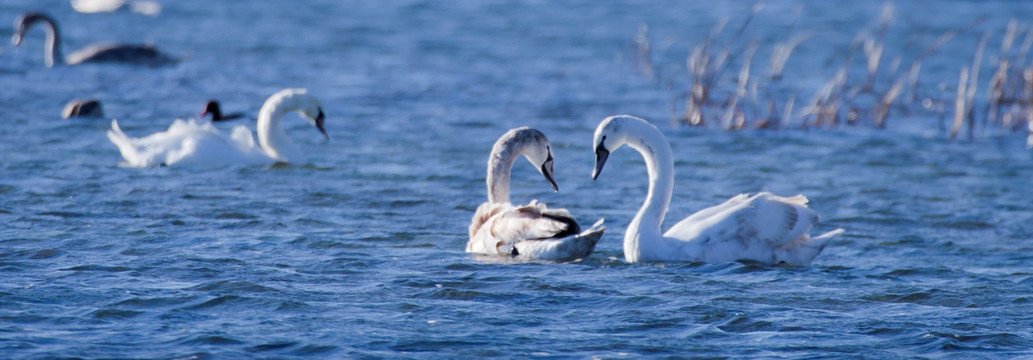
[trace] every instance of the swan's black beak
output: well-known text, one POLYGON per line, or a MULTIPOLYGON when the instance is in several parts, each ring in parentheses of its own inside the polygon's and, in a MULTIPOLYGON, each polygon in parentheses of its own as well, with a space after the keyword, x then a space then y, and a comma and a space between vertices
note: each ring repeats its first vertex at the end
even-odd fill
POLYGON ((597 179, 603 168, 610 153, 605 147, 603 143, 601 142, 595 149, 596 157, 595 165, 592 176, 593 180, 597 179))
POLYGON ((553 159, 551 153, 541 167, 541 171, 549 182, 555 192, 558 192, 558 186, 554 178, 553 167, 553 159))
POLYGON ((329 141, 329 138, 324 126, 325 120, 325 115, 322 109, 320 108, 317 116, 315 120, 315 124, 318 130, 323 134, 326 141, 329 141))

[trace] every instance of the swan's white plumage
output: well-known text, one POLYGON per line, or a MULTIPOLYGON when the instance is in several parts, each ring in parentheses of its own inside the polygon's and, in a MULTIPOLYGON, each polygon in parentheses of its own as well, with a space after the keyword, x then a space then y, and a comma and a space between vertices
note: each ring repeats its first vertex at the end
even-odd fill
MULTIPOLYGON (((116 120, 112 120, 112 127, 107 133, 112 143, 116 145, 128 164, 135 167, 170 166, 215 166, 232 164, 241 165, 259 165, 280 162, 304 162, 304 156, 287 137, 280 122, 286 112, 298 111, 311 121, 322 113, 316 100, 303 89, 285 89, 271 96, 263 106, 258 122, 258 137, 265 142, 258 146, 251 131, 244 125, 235 126, 227 137, 208 121, 176 119, 167 130, 140 138, 130 138, 120 128, 116 120)), ((317 126, 322 126, 321 117, 317 126)))
POLYGON ((805 196, 782 197, 765 192, 738 195, 720 204, 698 211, 675 224, 664 234, 660 236, 660 226, 667 211, 673 188, 673 157, 668 143, 660 131, 646 121, 636 117, 622 115, 607 118, 597 128, 594 141, 597 148, 596 176, 600 171, 609 153, 626 144, 640 152, 646 162, 650 180, 649 193, 645 202, 629 226, 624 239, 625 258, 630 262, 649 261, 682 261, 725 262, 739 260, 752 260, 772 264, 782 262, 799 265, 808 265, 818 255, 830 239, 844 231, 837 229, 812 238, 808 234, 819 218, 815 212, 807 207, 808 200, 805 196))
POLYGON ((188 120, 176 119, 166 131, 153 134, 140 138, 130 138, 119 127, 116 120, 112 120, 112 129, 108 131, 108 137, 117 147, 128 164, 135 167, 150 167, 163 165, 194 166, 235 164, 269 164, 276 162, 256 146, 249 129, 242 125, 235 127, 228 138, 210 123, 192 119, 188 120))
POLYGON ((601 219, 588 230, 579 233, 570 227, 574 219, 566 209, 548 209, 545 205, 533 200, 529 205, 515 206, 509 203, 484 203, 477 209, 469 229, 470 237, 466 251, 472 253, 499 255, 514 255, 522 258, 560 261, 578 259, 589 255, 604 232, 601 219), (563 233, 569 234, 559 237, 555 235, 563 233))
POLYGON ((509 182, 512 165, 517 157, 524 155, 552 182, 552 165, 551 146, 543 133, 526 127, 511 130, 502 136, 496 143, 489 157, 487 183, 489 201, 479 206, 474 215, 469 228, 469 239, 466 252, 481 254, 515 256, 522 259, 565 261, 586 257, 591 254, 605 230, 601 220, 582 233, 576 221, 566 209, 550 209, 535 200, 528 205, 516 206, 509 202, 509 182))

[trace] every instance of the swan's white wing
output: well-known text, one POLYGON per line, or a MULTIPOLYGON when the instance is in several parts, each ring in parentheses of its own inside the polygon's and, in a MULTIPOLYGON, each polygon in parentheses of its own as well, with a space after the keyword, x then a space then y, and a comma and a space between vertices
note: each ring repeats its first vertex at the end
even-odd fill
POLYGON ((751 196, 739 195, 719 205, 705 209, 679 222, 666 233, 664 237, 694 243, 683 248, 703 261, 714 262, 748 259, 771 263, 788 260, 780 258, 775 250, 799 239, 809 239, 808 233, 819 218, 813 211, 806 206, 807 200, 804 196, 782 197, 763 192, 751 196))
POLYGON ((144 167, 164 165, 211 166, 215 165, 271 163, 271 159, 255 146, 253 140, 245 141, 235 129, 233 138, 226 138, 210 123, 191 120, 187 121, 176 119, 166 131, 153 134, 140 138, 131 138, 124 134, 118 126, 116 121, 112 121, 112 129, 108 131, 108 137, 119 149, 125 159, 131 166, 144 167))
POLYGON ((665 236, 679 238, 689 239, 692 237, 681 237, 676 235, 688 232, 697 224, 711 217, 726 211, 740 205, 749 199, 749 194, 740 194, 720 204, 709 207, 696 212, 685 218, 674 225, 669 229, 665 236))
POLYGON ((512 245, 519 258, 538 260, 569 261, 587 257, 593 252, 596 245, 606 231, 601 218, 590 228, 578 234, 560 238, 538 239, 527 239, 518 241, 512 245))
POLYGON ((176 119, 167 131, 157 133, 141 138, 130 138, 119 127, 116 120, 112 120, 112 127, 107 133, 109 140, 118 147, 125 160, 132 166, 141 167, 157 166, 168 163, 170 155, 180 153, 184 141, 189 138, 205 136, 207 132, 214 131, 214 127, 210 130, 200 126, 194 126, 183 121, 176 119))
POLYGON ((248 150, 257 148, 257 146, 251 131, 250 129, 243 125, 236 125, 232 130, 230 138, 239 147, 243 150, 248 150))
POLYGON ((483 203, 476 212, 470 226, 470 237, 466 252, 499 255, 514 255, 529 259, 568 260, 587 256, 592 252, 604 229, 600 224, 580 235, 580 228, 566 209, 548 209, 545 205, 532 201, 532 204, 517 207, 507 203, 499 204, 483 203))

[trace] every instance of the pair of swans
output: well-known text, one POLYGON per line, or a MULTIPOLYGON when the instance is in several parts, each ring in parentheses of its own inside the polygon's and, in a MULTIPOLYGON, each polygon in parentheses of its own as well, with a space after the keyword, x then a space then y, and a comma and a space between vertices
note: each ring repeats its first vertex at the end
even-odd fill
POLYGON ((270 96, 260 110, 256 127, 258 142, 257 146, 250 130, 244 125, 235 126, 229 136, 223 135, 210 122, 199 120, 175 120, 168 130, 140 138, 130 138, 120 128, 116 120, 112 120, 112 127, 107 133, 109 140, 116 145, 128 164, 135 167, 168 166, 213 166, 231 164, 271 164, 279 162, 304 162, 306 157, 302 151, 296 147, 283 129, 282 119, 288 112, 297 112, 312 124, 328 139, 324 126, 325 116, 318 100, 309 94, 306 89, 284 89, 270 96))
POLYGON ((47 67, 51 67, 57 64, 75 65, 85 63, 123 63, 143 65, 158 66, 175 62, 177 60, 149 45, 103 44, 92 45, 72 53, 64 58, 61 48, 61 39, 59 29, 54 19, 44 13, 32 12, 23 15, 15 22, 12 43, 16 46, 20 45, 25 34, 31 27, 38 23, 43 25, 46 32, 46 40, 44 58, 47 67))
MULTIPOLYGON (((805 196, 781 197, 765 192, 754 194, 740 194, 721 204, 701 210, 678 222, 662 235, 660 228, 669 206, 674 183, 673 156, 669 143, 658 129, 641 118, 625 115, 607 117, 598 126, 594 135, 596 161, 592 177, 598 178, 610 153, 626 145, 639 152, 646 162, 649 182, 647 199, 626 229, 623 245, 626 260, 631 263, 666 261, 721 262, 749 260, 770 264, 785 263, 807 266, 823 249, 829 240, 842 233, 844 229, 836 229, 815 237, 808 234, 819 218, 807 205, 805 196)), ((470 228, 471 237, 466 251, 493 254, 505 254, 510 248, 509 243, 523 241, 524 232, 506 230, 519 229, 537 229, 532 234, 540 238, 549 235, 548 228, 560 242, 569 238, 576 223, 572 218, 565 218, 564 223, 575 225, 565 227, 553 226, 556 217, 546 216, 544 205, 533 202, 528 207, 540 207, 542 211, 535 213, 525 210, 519 214, 512 214, 519 209, 508 204, 508 169, 499 178, 492 169, 499 163, 511 165, 516 155, 524 154, 536 165, 548 153, 548 161, 542 164, 542 171, 552 183, 551 152, 541 150, 541 141, 526 141, 520 149, 531 147, 538 150, 500 151, 498 142, 489 159, 489 202, 482 205, 476 213, 470 228), (496 207, 503 209, 494 214, 491 210, 496 207)))

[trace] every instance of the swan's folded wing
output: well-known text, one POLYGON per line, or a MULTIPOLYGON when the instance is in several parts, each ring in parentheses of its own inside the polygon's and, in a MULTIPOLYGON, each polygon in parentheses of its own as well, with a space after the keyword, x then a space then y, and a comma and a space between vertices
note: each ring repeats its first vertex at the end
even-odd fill
POLYGON ((576 222, 565 209, 547 209, 545 205, 533 202, 528 205, 516 207, 509 204, 493 204, 485 203, 480 206, 474 216, 469 230, 471 237, 467 247, 467 252, 473 252, 493 254, 511 254, 514 245, 517 241, 531 239, 547 239, 577 234, 580 230, 576 222))
POLYGON ((751 248, 750 243, 759 242, 770 248, 778 247, 806 235, 818 218, 814 212, 806 206, 807 200, 804 196, 782 197, 763 192, 749 196, 742 194, 719 205, 705 209, 679 222, 668 231, 664 236, 688 241, 699 238, 739 244, 743 248, 751 248))
POLYGON ((724 202, 698 211, 683 219, 671 227, 664 235, 666 237, 688 241, 698 237, 704 232, 725 220, 727 217, 746 206, 751 198, 748 194, 740 194, 724 202))
POLYGON ((565 209, 548 210, 544 204, 533 202, 528 205, 517 207, 509 211, 504 212, 492 225, 492 233, 499 239, 545 239, 576 234, 580 231, 576 222, 565 209))
POLYGON ((679 232, 679 230, 674 230, 680 227, 690 226, 688 224, 698 223, 706 219, 733 208, 742 204, 749 200, 750 196, 744 193, 735 196, 723 203, 705 208, 690 215, 677 223, 669 229, 669 232, 679 232))

